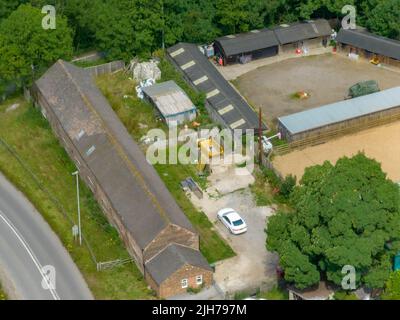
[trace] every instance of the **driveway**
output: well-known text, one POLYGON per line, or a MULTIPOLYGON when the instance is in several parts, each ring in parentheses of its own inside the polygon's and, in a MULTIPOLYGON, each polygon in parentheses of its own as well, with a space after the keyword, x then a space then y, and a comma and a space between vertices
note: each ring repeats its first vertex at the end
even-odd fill
POLYGON ((84 300, 93 298, 84 279, 61 242, 42 217, 20 192, 15 189, 0 173, 0 278, 5 290, 11 299, 34 300, 84 300))
POLYGON ((234 176, 234 171, 230 169, 229 170, 213 173, 209 178, 211 186, 205 191, 203 199, 198 199, 194 195, 191 197, 192 201, 197 208, 203 211, 214 224, 216 229, 227 241, 235 252, 237 256, 217 263, 214 278, 221 290, 231 295, 237 292, 251 290, 262 287, 266 289, 273 286, 276 282, 276 274, 275 272, 278 261, 278 257, 273 253, 268 252, 265 247, 266 235, 264 231, 268 217, 275 213, 275 207, 257 207, 250 190, 248 186, 255 181, 253 175, 243 176, 234 176), (226 228, 217 218, 217 211, 226 207, 230 207, 238 211, 248 226, 248 231, 240 235, 232 235, 226 228), (220 186, 224 188, 226 193, 221 192, 220 186), (226 190, 228 183, 231 187, 231 190, 226 190))

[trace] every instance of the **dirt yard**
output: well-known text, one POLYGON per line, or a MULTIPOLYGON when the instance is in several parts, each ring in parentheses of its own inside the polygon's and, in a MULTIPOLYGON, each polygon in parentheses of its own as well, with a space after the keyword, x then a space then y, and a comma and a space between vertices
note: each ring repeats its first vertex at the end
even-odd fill
POLYGON ((273 162, 276 169, 284 175, 293 174, 297 176, 299 180, 303 174, 305 168, 317 164, 322 164, 326 159, 334 163, 343 156, 351 156, 355 154, 359 151, 364 151, 367 156, 376 160, 382 164, 383 171, 387 173, 389 178, 395 182, 400 182, 400 121, 387 125, 367 130, 331 141, 321 145, 311 147, 284 155, 276 157, 273 162))
POLYGON ((241 173, 239 176, 234 167, 214 166, 212 175, 208 177, 210 186, 205 190, 204 197, 200 199, 193 195, 190 200, 197 208, 206 214, 218 232, 229 244, 236 253, 235 257, 217 262, 214 277, 216 283, 222 291, 231 295, 238 292, 253 290, 261 287, 270 289, 276 282, 276 268, 278 261, 276 254, 267 251, 265 246, 266 238, 265 227, 269 217, 275 213, 276 208, 272 206, 258 207, 248 186, 254 182, 254 177, 248 172, 244 174, 245 168, 241 169, 241 173), (248 226, 248 231, 240 235, 232 235, 227 229, 217 218, 217 212, 223 208, 232 208, 238 211, 248 226))
POLYGON ((349 87, 362 80, 377 80, 382 90, 400 86, 400 73, 374 66, 365 61, 352 61, 341 55, 326 54, 313 56, 291 59, 261 67, 245 74, 233 81, 234 84, 245 98, 255 107, 261 107, 268 122, 279 117, 308 109, 343 100, 347 94, 349 87), (305 91, 311 95, 308 99, 303 100, 295 99, 292 95, 299 91, 305 91))

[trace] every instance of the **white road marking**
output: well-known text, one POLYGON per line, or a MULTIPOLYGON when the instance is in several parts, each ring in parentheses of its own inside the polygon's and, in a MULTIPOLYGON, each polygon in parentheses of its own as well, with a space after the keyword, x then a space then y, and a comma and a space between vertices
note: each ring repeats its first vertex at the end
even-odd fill
POLYGON ((25 249, 30 257, 34 263, 37 269, 42 277, 47 283, 49 290, 53 296, 54 300, 60 300, 60 298, 56 290, 52 288, 52 284, 48 283, 48 279, 46 275, 44 274, 42 265, 41 265, 39 261, 29 246, 24 239, 19 233, 11 221, 10 221, 6 218, 4 212, 0 211, 0 217, 5 223, 12 231, 25 249))

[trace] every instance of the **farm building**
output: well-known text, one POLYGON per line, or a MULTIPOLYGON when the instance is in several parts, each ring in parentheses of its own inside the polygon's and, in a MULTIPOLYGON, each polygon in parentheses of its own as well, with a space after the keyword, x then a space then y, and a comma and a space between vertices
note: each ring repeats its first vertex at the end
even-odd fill
POLYGON ((347 54, 353 53, 363 58, 370 59, 376 59, 376 63, 383 63, 395 66, 400 67, 400 41, 393 40, 370 33, 366 30, 361 28, 356 29, 341 29, 338 34, 337 39, 337 43, 338 51, 347 54))
POLYGON ((196 117, 196 108, 183 90, 173 81, 169 81, 142 88, 145 98, 149 101, 157 108, 158 112, 166 123, 170 126, 176 126, 195 119, 196 117))
POLYGON ((214 45, 215 53, 217 57, 221 57, 224 65, 241 62, 242 63, 261 58, 269 57, 277 55, 279 50, 279 43, 273 31, 268 29, 263 29, 261 30, 256 30, 246 33, 221 37, 215 40, 214 45))
POLYGON ((223 127, 240 130, 244 133, 246 129, 255 129, 259 127, 257 114, 244 99, 217 70, 195 44, 179 43, 176 45, 167 49, 169 60, 174 64, 176 68, 182 72, 186 80, 197 90, 206 94, 206 107, 214 121, 220 123, 223 127))
POLYGON ((367 127, 377 121, 394 119, 398 119, 400 115, 400 87, 396 87, 391 89, 331 104, 286 116, 278 118, 278 128, 284 138, 290 142, 312 138, 347 130, 353 127, 367 127))
POLYGON ((147 161, 140 148, 133 140, 114 112, 106 99, 95 85, 91 76, 87 71, 60 60, 51 67, 32 87, 32 97, 48 120, 54 132, 78 168, 80 176, 91 190, 109 221, 118 231, 135 263, 153 289, 164 297, 186 292, 188 285, 200 288, 200 276, 204 286, 210 286, 212 281, 212 271, 199 250, 199 236, 171 195, 154 169, 147 161), (177 255, 181 262, 169 267, 168 272, 161 276, 157 273, 169 264, 171 255, 177 255), (169 248, 172 243, 174 248, 169 248))
POLYGON ((274 28, 275 35, 280 44, 279 49, 279 54, 290 52, 294 52, 298 49, 306 50, 323 46, 325 47, 328 45, 329 39, 332 33, 332 29, 328 21, 324 19, 319 19, 317 20, 312 20, 290 24, 284 24, 274 28))

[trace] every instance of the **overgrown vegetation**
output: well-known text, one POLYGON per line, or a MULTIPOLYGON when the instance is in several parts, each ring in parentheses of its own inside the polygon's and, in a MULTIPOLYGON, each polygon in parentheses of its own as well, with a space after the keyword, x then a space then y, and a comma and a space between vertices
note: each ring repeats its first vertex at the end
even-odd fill
MULTIPOLYGON (((4 139, 19 155, 23 161, 35 174, 40 183, 57 199, 71 219, 76 222, 76 199, 74 178, 71 174, 76 168, 54 136, 46 120, 42 118, 40 111, 29 106, 19 98, 0 105, 0 138, 4 139), (5 112, 6 108, 13 103, 19 103, 20 107, 13 111, 5 112)), ((58 208, 50 199, 47 193, 40 189, 32 177, 8 151, 0 143, 0 171, 4 173, 13 184, 25 194, 43 216, 58 236, 81 271, 95 297, 99 299, 146 299, 154 297, 141 274, 134 264, 130 263, 111 270, 98 272, 89 252, 86 246, 81 247, 74 242, 71 231, 71 225, 58 208)), ((109 225, 88 188, 81 182, 81 205, 83 233, 87 238, 94 253, 97 261, 107 261, 129 257, 114 228, 109 225)))
POLYGON ((359 300, 355 293, 344 291, 336 291, 334 294, 334 299, 337 300, 359 300))
POLYGON ((387 300, 400 300, 400 271, 394 271, 396 272, 392 272, 385 286, 385 288, 384 292, 381 297, 382 299, 387 300))
POLYGON ((19 81, 21 77, 31 77, 31 64, 37 68, 33 76, 36 77, 51 64, 60 58, 68 58, 73 52, 80 53, 86 49, 102 51, 107 54, 107 60, 122 59, 128 61, 134 56, 148 58, 158 49, 171 46, 180 41, 196 43, 211 43, 217 36, 249 31, 254 29, 273 26, 278 24, 317 18, 340 18, 345 16, 341 11, 344 5, 354 5, 357 10, 357 24, 368 28, 373 32, 395 39, 400 39, 400 2, 396 0, 295 0, 209 0, 205 1, 193 0, 0 0, 0 77, 19 81), (45 5, 55 5, 57 16, 57 30, 42 30, 41 25, 41 8, 45 5))
POLYGON ((270 205, 274 203, 281 205, 285 205, 289 204, 289 200, 290 196, 294 189, 296 184, 296 179, 293 175, 289 175, 282 180, 277 176, 273 170, 264 167, 260 167, 255 173, 255 182, 250 188, 254 196, 257 206, 263 206, 270 205))
POLYGON ((277 286, 274 286, 273 288, 268 291, 264 292, 260 292, 257 297, 260 298, 268 300, 289 300, 288 291, 277 286))
POLYGON ((7 296, 5 292, 3 291, 1 283, 0 284, 0 301, 5 300, 7 300, 7 296))

